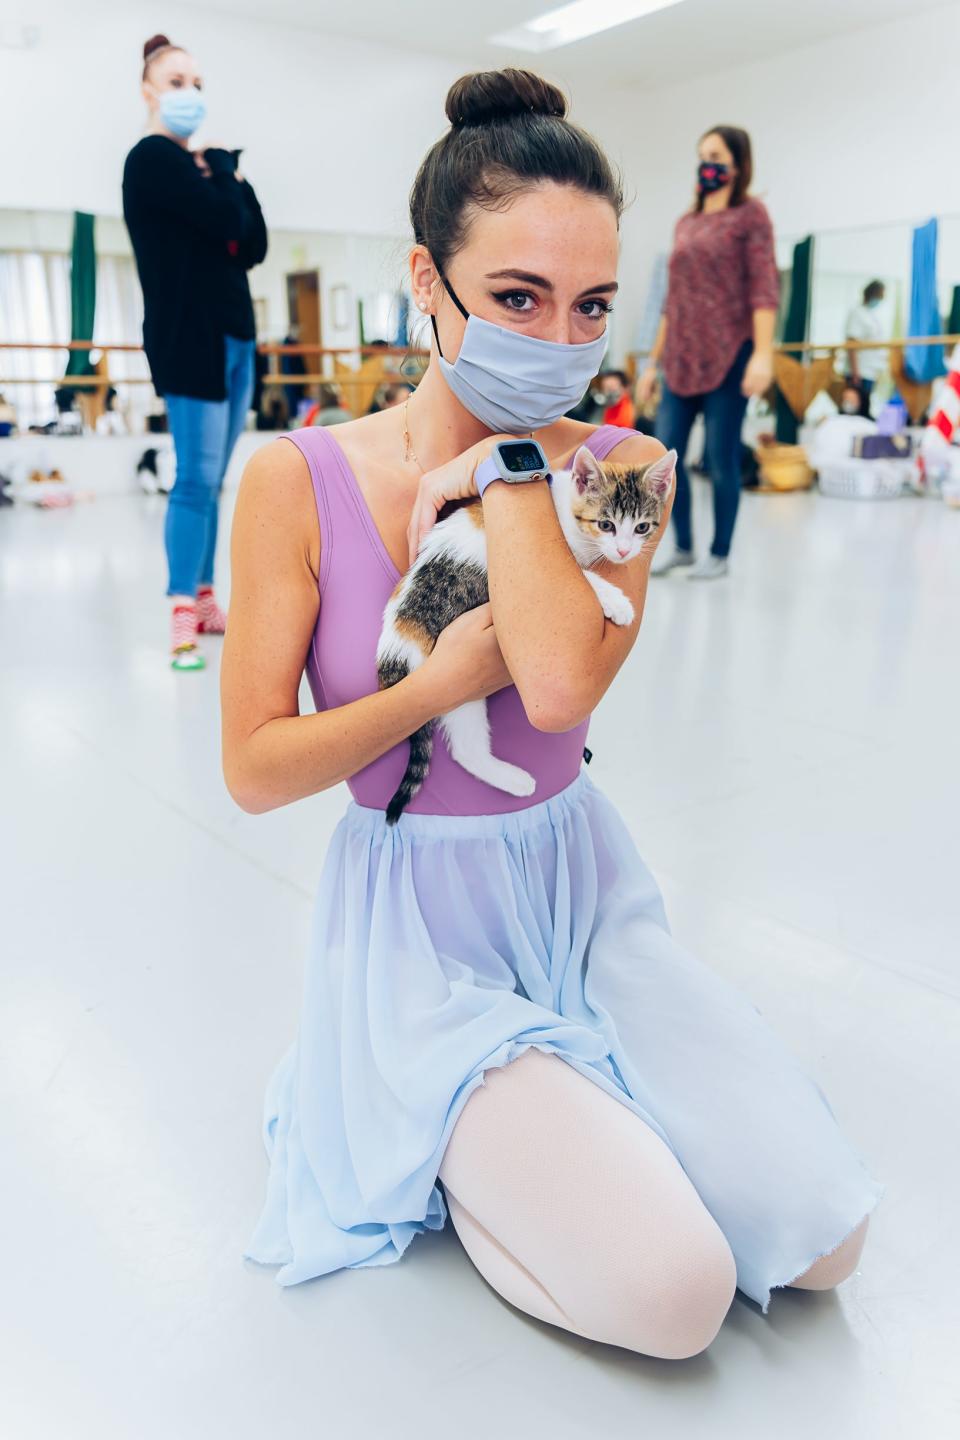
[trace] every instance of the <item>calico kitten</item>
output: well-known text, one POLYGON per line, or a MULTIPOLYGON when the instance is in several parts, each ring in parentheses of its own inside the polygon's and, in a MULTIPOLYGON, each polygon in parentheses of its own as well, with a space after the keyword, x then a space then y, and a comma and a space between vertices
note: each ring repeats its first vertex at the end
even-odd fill
MULTIPOLYGON (((588 568, 602 558, 624 564, 638 555, 658 529, 676 466, 675 450, 645 466, 599 462, 585 446, 578 450, 570 470, 554 472, 551 492, 565 538, 598 597, 605 616, 618 625, 629 625, 634 617, 633 605, 620 589, 588 568)), ((397 683, 430 654, 441 631, 461 613, 489 601, 483 507, 479 499, 462 506, 434 526, 425 538, 416 561, 397 585, 386 606, 377 655, 379 686, 382 690, 397 683)), ((532 795, 536 782, 526 771, 492 755, 486 701, 478 698, 437 718, 453 758, 470 773, 511 795, 532 795)), ((410 736, 410 758, 402 780, 386 811, 387 822, 394 825, 425 779, 432 754, 432 721, 410 736)))

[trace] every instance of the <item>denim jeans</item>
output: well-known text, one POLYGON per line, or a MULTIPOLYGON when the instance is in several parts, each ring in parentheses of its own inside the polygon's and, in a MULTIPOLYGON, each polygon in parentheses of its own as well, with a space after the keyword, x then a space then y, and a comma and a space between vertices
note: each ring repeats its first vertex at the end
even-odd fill
POLYGON ((672 513, 677 547, 692 551, 691 504, 690 484, 684 462, 691 429, 698 412, 703 411, 706 432, 705 451, 708 457, 713 488, 714 516, 714 537, 710 553, 725 558, 729 553, 741 491, 741 464, 740 437, 747 401, 739 389, 754 343, 748 339, 743 344, 726 376, 715 390, 700 395, 680 396, 673 393, 664 380, 657 420, 657 437, 666 447, 677 451, 676 491, 672 513))
POLYGON ((227 397, 221 402, 167 393, 165 400, 176 456, 176 478, 168 498, 164 533, 169 573, 168 595, 195 595, 199 585, 212 584, 218 525, 219 500, 223 479, 239 434, 243 430, 253 391, 255 341, 225 336, 227 397))

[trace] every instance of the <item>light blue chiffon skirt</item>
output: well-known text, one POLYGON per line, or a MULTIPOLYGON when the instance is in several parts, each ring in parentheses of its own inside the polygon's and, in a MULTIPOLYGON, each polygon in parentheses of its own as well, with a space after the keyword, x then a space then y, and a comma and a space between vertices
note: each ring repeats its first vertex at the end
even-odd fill
POLYGON ((269 1162, 266 1202, 244 1256, 280 1268, 275 1279, 287 1286, 337 1270, 398 1261, 416 1234, 444 1226, 447 1210, 436 1178, 453 1125, 487 1069, 505 1065, 531 1046, 557 1054, 637 1115, 669 1145, 728 1240, 736 1260, 738 1287, 767 1312, 772 1288, 786 1284, 844 1239, 885 1192, 841 1132, 828 1100, 745 993, 685 951, 671 937, 660 893, 614 806, 583 772, 560 795, 518 813, 476 817, 407 815, 390 828, 381 812, 351 802, 333 837, 319 886, 298 1036, 268 1079, 262 1129, 269 1162))

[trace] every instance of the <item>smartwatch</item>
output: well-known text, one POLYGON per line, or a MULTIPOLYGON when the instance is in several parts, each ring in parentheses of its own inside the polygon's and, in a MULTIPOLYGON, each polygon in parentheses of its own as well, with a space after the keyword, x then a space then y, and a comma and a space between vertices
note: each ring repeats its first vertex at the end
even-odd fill
POLYGON ((532 439, 522 439, 513 441, 500 441, 495 444, 490 455, 478 465, 475 475, 478 494, 482 497, 487 486, 493 481, 503 480, 509 483, 517 483, 538 480, 552 481, 548 461, 539 443, 532 439))

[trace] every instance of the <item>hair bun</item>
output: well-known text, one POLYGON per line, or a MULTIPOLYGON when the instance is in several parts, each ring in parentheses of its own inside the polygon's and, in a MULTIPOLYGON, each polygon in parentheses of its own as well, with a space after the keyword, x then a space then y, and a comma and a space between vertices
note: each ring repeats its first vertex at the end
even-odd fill
POLYGON ((170 46, 171 43, 166 35, 158 34, 152 37, 144 44, 143 51, 143 55, 144 61, 148 61, 152 54, 162 48, 170 46))
POLYGON ((566 98, 558 88, 532 72, 510 68, 504 70, 477 72, 463 76, 452 85, 446 98, 446 114, 453 127, 479 126, 525 114, 543 115, 564 118, 567 110, 566 98))

